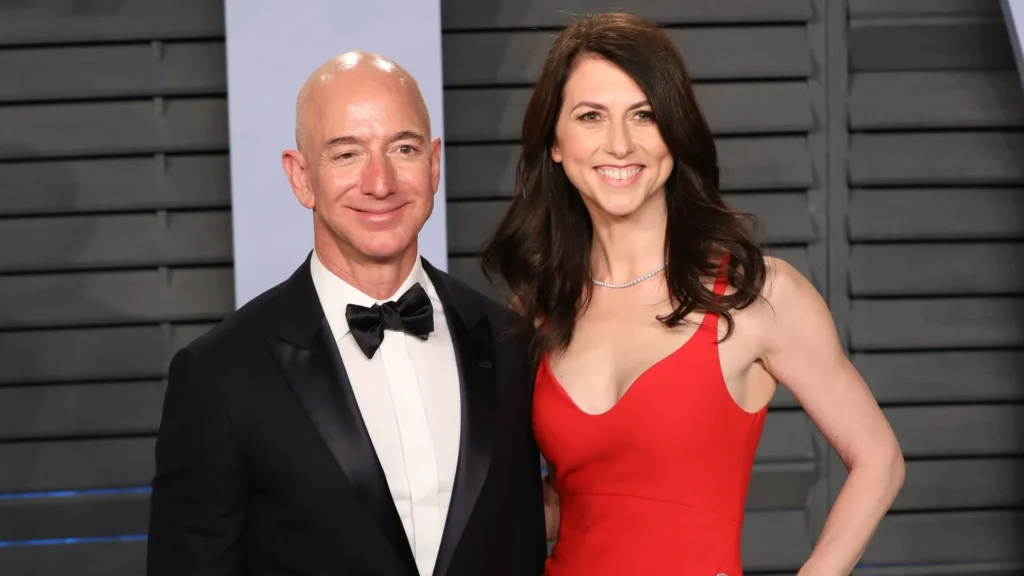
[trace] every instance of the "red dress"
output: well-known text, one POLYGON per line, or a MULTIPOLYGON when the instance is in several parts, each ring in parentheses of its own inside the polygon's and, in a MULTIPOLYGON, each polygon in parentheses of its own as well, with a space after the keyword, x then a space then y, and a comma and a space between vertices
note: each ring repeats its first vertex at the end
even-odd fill
MULTIPOLYGON (((590 415, 580 410, 557 381, 545 355, 538 370, 533 408, 534 431, 543 455, 556 469, 555 485, 560 497, 560 526, 557 540, 546 566, 546 576, 621 576, 625 575, 690 576, 741 576, 741 531, 749 479, 767 408, 751 414, 737 405, 725 386, 716 343, 718 316, 709 312, 687 343, 640 375, 617 404, 601 415, 590 415)), ((721 277, 714 286, 718 294, 726 288, 721 277)))

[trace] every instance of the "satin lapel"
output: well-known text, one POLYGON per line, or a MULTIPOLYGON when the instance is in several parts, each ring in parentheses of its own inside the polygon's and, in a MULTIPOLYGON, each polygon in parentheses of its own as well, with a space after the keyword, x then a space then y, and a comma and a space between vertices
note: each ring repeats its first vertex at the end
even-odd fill
POLYGON ((494 342, 490 323, 485 315, 469 309, 466 299, 454 297, 444 279, 429 264, 425 266, 443 304, 458 363, 461 395, 461 434, 456 476, 450 505, 433 575, 442 576, 446 574, 477 502, 489 471, 494 448, 497 401, 494 342))
POLYGON ((391 496, 387 482, 361 415, 344 366, 327 322, 324 318, 308 349, 282 340, 271 341, 271 350, 284 370, 289 384, 340 467, 411 574, 416 574, 415 562, 407 537, 391 496))

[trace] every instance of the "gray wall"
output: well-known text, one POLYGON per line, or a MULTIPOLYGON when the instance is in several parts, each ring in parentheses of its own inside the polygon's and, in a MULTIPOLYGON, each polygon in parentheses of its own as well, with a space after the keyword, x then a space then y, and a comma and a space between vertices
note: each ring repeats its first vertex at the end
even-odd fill
MULTIPOLYGON (((760 215, 774 252, 802 270, 827 297, 844 340, 896 429, 909 460, 907 485, 857 571, 874 575, 1018 574, 1024 571, 1024 355, 1024 273, 1018 272, 1024 234, 1024 100, 996 0, 649 0, 630 3, 636 12, 667 24, 688 61, 720 148, 728 200, 760 215)), ((121 0, 42 9, 33 4, 0 12, 0 286, 0 542, 93 537, 85 543, 0 547, 0 575, 142 574, 153 433, 157 427, 168 355, 233 309, 222 8, 217 2, 121 0)), ((444 0, 442 4, 450 270, 483 288, 473 253, 491 231, 511 193, 517 134, 530 85, 557 27, 571 14, 606 8, 599 0, 444 0)), ((754 473, 742 546, 749 573, 794 574, 809 551, 843 479, 843 467, 789 394, 781 390, 772 406, 754 473)))
POLYGON ((909 461, 907 484, 865 558, 865 563, 919 562, 961 564, 942 574, 1021 573, 1024 556, 1024 418, 1024 358, 1019 349, 1024 340, 1024 244, 1024 198, 1021 187, 1024 177, 1024 96, 997 1, 851 1, 845 100, 829 117, 836 132, 834 154, 846 167, 846 178, 829 188, 834 226, 830 227, 833 308, 843 324, 854 358, 895 427, 909 461))
POLYGON ((99 2, 8 2, 0 11, 0 492, 0 541, 41 541, 32 546, 0 547, 0 575, 19 576, 142 574, 153 444, 169 355, 233 308, 222 4, 205 0, 162 2, 123 0, 99 2), (83 489, 85 494, 44 494, 26 498, 11 495, 83 489), (65 538, 96 538, 82 543, 62 543, 65 538))

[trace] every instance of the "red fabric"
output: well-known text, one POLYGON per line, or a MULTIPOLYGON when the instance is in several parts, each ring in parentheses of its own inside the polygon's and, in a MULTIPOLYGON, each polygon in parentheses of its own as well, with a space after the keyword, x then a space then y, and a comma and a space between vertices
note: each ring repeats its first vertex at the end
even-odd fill
MULTIPOLYGON (((557 381, 545 355, 538 370, 533 408, 535 436, 546 459, 554 466, 561 507, 558 539, 546 566, 546 576, 621 576, 627 574, 689 576, 742 576, 740 538, 749 479, 767 408, 751 414, 737 405, 724 384, 716 342, 718 315, 708 313, 693 336, 681 347, 639 376, 616 405, 601 415, 590 415, 579 409, 557 381)), ((723 293, 727 283, 720 277, 715 284, 716 293, 723 293)))

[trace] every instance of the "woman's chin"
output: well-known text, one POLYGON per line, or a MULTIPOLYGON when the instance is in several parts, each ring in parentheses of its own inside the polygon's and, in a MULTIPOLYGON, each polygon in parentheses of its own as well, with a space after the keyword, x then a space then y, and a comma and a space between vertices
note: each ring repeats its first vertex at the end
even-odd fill
POLYGON ((639 198, 603 198, 597 204, 597 209, 610 219, 627 219, 636 214, 640 211, 644 204, 643 200, 639 198))

